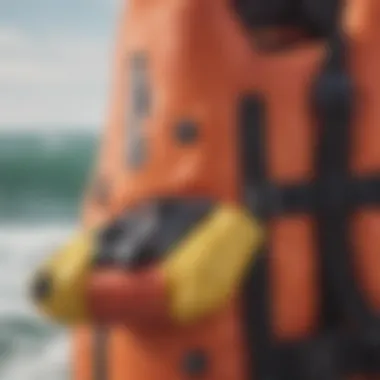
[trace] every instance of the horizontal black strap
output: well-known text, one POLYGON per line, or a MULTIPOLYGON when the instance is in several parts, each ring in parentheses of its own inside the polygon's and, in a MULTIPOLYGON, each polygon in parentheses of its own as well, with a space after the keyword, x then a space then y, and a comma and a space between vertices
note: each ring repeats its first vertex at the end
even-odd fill
POLYGON ((374 328, 353 333, 347 332, 339 334, 327 334, 319 336, 313 339, 291 342, 277 345, 274 351, 275 352, 273 365, 277 373, 282 375, 280 380, 333 380, 344 379, 351 374, 360 374, 369 375, 380 374, 380 330, 374 328))
POLYGON ((309 182, 287 185, 278 185, 274 183, 265 183, 252 187, 247 190, 247 197, 248 203, 252 211, 257 215, 264 218, 279 216, 288 216, 294 214, 307 214, 325 210, 340 209, 348 207, 355 209, 359 207, 380 206, 380 173, 372 176, 352 178, 347 179, 337 176, 327 177, 315 182, 309 182))

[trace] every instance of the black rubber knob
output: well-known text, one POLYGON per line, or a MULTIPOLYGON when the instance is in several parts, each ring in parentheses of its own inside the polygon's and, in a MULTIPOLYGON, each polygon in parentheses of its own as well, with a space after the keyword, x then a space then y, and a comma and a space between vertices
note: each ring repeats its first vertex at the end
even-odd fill
POLYGON ((52 289, 52 281, 51 276, 45 273, 41 273, 43 274, 38 275, 33 284, 32 283, 32 287, 31 291, 33 300, 37 302, 41 302, 45 300, 51 295, 52 289))
POLYGON ((193 377, 197 377, 201 376, 205 374, 208 368, 208 362, 206 353, 201 350, 194 350, 187 353, 183 359, 182 366, 184 372, 188 375, 193 377))

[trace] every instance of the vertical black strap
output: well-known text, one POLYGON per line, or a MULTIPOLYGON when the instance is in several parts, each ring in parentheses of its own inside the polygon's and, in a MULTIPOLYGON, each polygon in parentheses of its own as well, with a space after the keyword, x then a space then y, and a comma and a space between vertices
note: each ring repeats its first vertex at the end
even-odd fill
POLYGON ((326 323, 330 328, 347 319, 353 319, 356 323, 367 324, 371 321, 371 317, 357 288, 352 268, 352 256, 348 225, 353 205, 350 204, 346 185, 350 179, 350 169, 349 165, 351 132, 350 125, 353 96, 353 86, 346 68, 345 48, 342 36, 338 33, 330 40, 328 61, 317 83, 316 94, 316 114, 319 121, 319 143, 316 166, 318 177, 318 192, 328 199, 321 199, 317 208, 318 240, 324 271, 324 292, 326 323))
MULTIPOLYGON (((249 352, 252 379, 263 379, 270 378, 272 367, 270 340, 270 321, 268 283, 268 260, 267 247, 263 248, 248 274, 244 289, 245 321, 245 329, 249 352)), ((256 216, 258 208, 255 189, 266 183, 266 160, 265 115, 265 102, 259 95, 248 95, 241 100, 239 111, 240 146, 244 195, 243 197, 256 216)), ((261 214, 261 221, 265 224, 265 218, 261 214)))
POLYGON ((266 165, 265 124, 265 107, 264 100, 258 95, 245 96, 241 100, 239 116, 240 114, 239 127, 240 125, 241 157, 243 184, 245 191, 244 197, 249 200, 250 192, 257 183, 265 181, 266 177, 266 165))
POLYGON ((99 328, 94 329, 93 336, 93 353, 92 357, 93 373, 93 380, 109 380, 108 359, 108 350, 109 332, 107 328, 99 328))

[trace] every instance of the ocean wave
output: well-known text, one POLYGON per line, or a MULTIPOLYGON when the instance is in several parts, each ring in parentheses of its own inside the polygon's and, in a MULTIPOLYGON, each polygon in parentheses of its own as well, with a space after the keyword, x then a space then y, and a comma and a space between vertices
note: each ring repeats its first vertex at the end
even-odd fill
POLYGON ((27 218, 40 216, 44 217, 60 215, 70 217, 76 212, 97 148, 98 140, 97 136, 90 134, 66 134, 54 135, 39 134, 31 135, 9 134, 0 134, 0 220, 27 218))
POLYGON ((34 267, 47 257, 57 245, 62 244, 76 227, 75 223, 67 224, 57 224, 44 225, 30 225, 26 224, 15 226, 3 225, 0 229, 0 290, 0 352, 0 379, 5 380, 68 380, 69 362, 68 332, 57 326, 48 322, 37 314, 28 298, 28 283, 34 267))

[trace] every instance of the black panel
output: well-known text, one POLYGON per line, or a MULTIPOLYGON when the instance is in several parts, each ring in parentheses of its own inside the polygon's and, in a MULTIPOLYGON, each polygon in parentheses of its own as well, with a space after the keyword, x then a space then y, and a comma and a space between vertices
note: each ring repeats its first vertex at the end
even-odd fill
POLYGON ((140 267, 156 261, 162 259, 176 243, 180 241, 196 224, 211 212, 213 206, 211 202, 203 200, 157 200, 127 212, 127 214, 104 229, 99 239, 99 252, 96 258, 96 265, 119 265, 130 268, 140 267))

